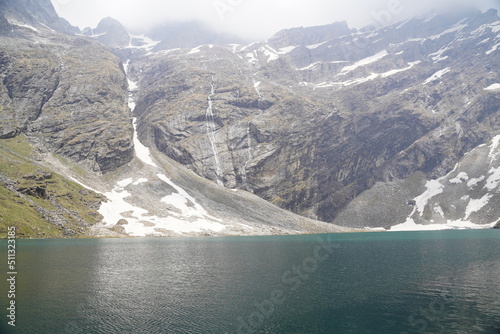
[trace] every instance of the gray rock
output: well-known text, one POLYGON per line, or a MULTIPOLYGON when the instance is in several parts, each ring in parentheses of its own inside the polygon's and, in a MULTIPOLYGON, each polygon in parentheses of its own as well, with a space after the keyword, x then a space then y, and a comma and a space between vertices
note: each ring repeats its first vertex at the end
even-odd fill
MULTIPOLYGON (((87 38, 65 35, 41 26, 35 30, 20 28, 17 32, 21 37, 0 37, 0 75, 2 79, 0 83, 0 139, 13 137, 23 132, 44 151, 51 151, 62 155, 81 163, 94 171, 107 172, 122 166, 133 158, 133 131, 130 112, 127 106, 127 81, 120 59, 112 54, 107 48, 98 42, 87 38)), ((7 12, 10 16, 15 14, 27 24, 34 20, 29 6, 23 11, 12 5, 7 12)), ((39 16, 45 12, 38 8, 31 8, 39 16)), ((40 6, 48 5, 41 1, 40 6)))
POLYGON ((267 44, 259 43, 245 47, 203 46, 194 51, 180 50, 143 57, 131 62, 130 75, 141 87, 136 95, 139 138, 198 174, 228 187, 246 189, 279 206, 308 217, 332 222, 348 203, 378 182, 404 179, 418 172, 429 178, 441 176, 449 172, 466 153, 499 133, 499 93, 483 90, 500 79, 492 69, 499 66, 499 59, 492 50, 495 35, 491 29, 481 28, 499 19, 495 11, 482 14, 478 12, 452 13, 433 19, 421 29, 423 19, 416 19, 380 30, 363 33, 351 32, 342 24, 318 28, 301 28, 281 32, 267 44), (206 111, 212 106, 211 116, 206 111))

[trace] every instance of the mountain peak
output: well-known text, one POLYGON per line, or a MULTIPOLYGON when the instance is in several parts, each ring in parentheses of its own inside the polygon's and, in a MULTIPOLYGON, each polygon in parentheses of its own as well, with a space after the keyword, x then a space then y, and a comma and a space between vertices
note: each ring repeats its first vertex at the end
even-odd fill
POLYGON ((95 29, 91 30, 93 36, 95 37, 104 44, 112 48, 116 48, 125 47, 129 45, 130 41, 130 37, 127 31, 119 21, 115 19, 110 17, 106 17, 101 20, 98 25, 95 29))
MULTIPOLYGON (((0 15, 10 24, 15 23, 28 25, 36 27, 44 26, 62 32, 70 34, 75 34, 79 32, 79 29, 70 25, 68 21, 58 16, 50 0, 4 0, 0 2, 0 15)), ((5 21, 1 24, 5 29, 5 21)))

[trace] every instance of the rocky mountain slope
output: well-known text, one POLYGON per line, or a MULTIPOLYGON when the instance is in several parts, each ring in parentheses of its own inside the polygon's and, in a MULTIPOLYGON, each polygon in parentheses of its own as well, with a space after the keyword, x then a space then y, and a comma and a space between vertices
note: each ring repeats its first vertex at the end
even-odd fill
POLYGON ((377 183, 406 178, 419 171, 429 178, 440 177, 449 172, 466 153, 493 138, 499 131, 499 95, 495 85, 500 82, 498 50, 500 22, 496 10, 485 12, 462 12, 442 14, 429 18, 418 18, 376 30, 366 31, 350 30, 344 22, 324 27, 292 29, 280 32, 268 41, 249 45, 204 45, 191 49, 172 49, 145 54, 131 59, 130 76, 139 83, 136 91, 138 128, 141 139, 195 172, 226 187, 244 189, 284 208, 308 217, 332 222, 351 200, 377 183))
POLYGON ((21 216, 15 214, 24 204, 31 214, 22 215, 24 236, 55 235, 86 233, 97 235, 227 235, 331 232, 365 228, 416 229, 492 227, 498 220, 498 150, 500 91, 499 65, 500 21, 497 12, 456 11, 415 19, 374 30, 355 30, 342 23, 281 31, 267 41, 244 45, 232 37, 217 35, 195 25, 159 27, 148 36, 130 36, 119 22, 107 17, 95 28, 81 32, 56 15, 49 0, 0 4, 0 146, 5 153, 0 165, 1 232, 21 216), (29 228, 42 221, 38 231, 29 228))
POLYGON ((105 20, 87 36, 66 34, 67 30, 55 24, 48 25, 48 18, 57 17, 49 0, 36 3, 26 2, 18 4, 2 3, 2 22, 6 23, 0 39, 0 153, 0 235, 6 235, 8 226, 16 225, 18 237, 57 237, 81 235, 156 236, 206 235, 277 234, 345 231, 345 228, 307 219, 282 210, 253 195, 217 188, 209 182, 189 173, 166 157, 151 158, 155 150, 151 152, 136 139, 131 111, 134 102, 129 98, 129 86, 133 89, 133 82, 127 79, 125 70, 127 66, 102 43, 106 43, 116 49, 125 46, 134 48, 132 43, 124 42, 123 30, 110 35, 109 30, 120 29, 121 25, 112 19, 105 20))

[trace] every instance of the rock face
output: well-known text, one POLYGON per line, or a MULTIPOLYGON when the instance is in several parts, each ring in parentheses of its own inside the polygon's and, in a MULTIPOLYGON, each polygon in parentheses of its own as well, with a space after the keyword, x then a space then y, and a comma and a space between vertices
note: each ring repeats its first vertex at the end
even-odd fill
POLYGON ((108 17, 100 21, 99 25, 94 29, 88 29, 84 31, 84 34, 89 36, 94 37, 104 44, 114 49, 126 47, 130 44, 130 37, 127 31, 120 22, 112 18, 108 17))
POLYGON ((95 171, 104 172, 113 170, 131 160, 133 156, 132 127, 130 112, 127 105, 127 81, 119 58, 113 55, 101 44, 88 38, 65 35, 41 25, 58 15, 43 1, 37 4, 43 6, 43 10, 37 7, 32 10, 38 14, 29 16, 29 20, 18 14, 16 19, 12 13, 19 13, 11 8, 2 15, 8 18, 14 35, 19 37, 0 37, 0 138, 8 138, 24 132, 41 150, 48 150, 70 158, 85 165, 95 171))
MULTIPOLYGON (((498 146, 500 130, 500 56, 500 21, 496 10, 485 12, 460 11, 412 20, 375 30, 352 30, 344 23, 281 31, 268 41, 246 45, 234 44, 235 38, 217 35, 197 23, 161 27, 147 36, 130 36, 120 23, 108 17, 95 29, 86 29, 83 36, 67 35, 78 30, 57 17, 50 1, 7 0, 0 3, 0 140, 11 145, 0 173, 1 191, 25 199, 9 210, 16 213, 19 204, 53 200, 57 210, 37 208, 29 218, 52 217, 52 225, 64 226, 65 204, 71 206, 75 197, 86 197, 77 186, 68 194, 59 193, 70 181, 60 182, 59 174, 75 177, 68 164, 57 162, 50 152, 85 167, 91 187, 109 195, 109 201, 101 207, 104 224, 118 233, 136 235, 176 235, 183 232, 201 235, 212 228, 213 235, 236 234, 328 232, 346 230, 333 224, 350 227, 418 228, 435 225, 459 227, 473 222, 489 226, 498 220, 498 146), (28 160, 16 143, 20 137, 37 149, 28 160), (326 224, 291 214, 266 203, 262 199, 306 217, 334 223, 326 224), (130 110, 133 106, 139 141, 135 139, 130 110), (38 165, 44 158, 51 167, 37 174, 38 165), (21 173, 10 166, 15 162, 30 169, 21 173), (59 187, 49 188, 51 178, 59 180, 59 187), (113 170, 104 179, 99 175, 113 170), (52 166, 56 173, 49 177, 52 166)), ((76 226, 86 226, 84 217, 100 217, 94 213, 73 214, 76 226)), ((100 199, 84 198, 90 211, 100 199)))
MULTIPOLYGON (((50 0, 39 0, 35 1, 31 0, 2 0, 0 3, 0 27, 4 26, 7 20, 19 23, 27 24, 36 27, 45 26, 64 33, 73 34, 78 33, 79 29, 70 25, 65 19, 59 17, 55 11, 50 0)), ((5 33, 8 33, 12 31, 5 29, 5 33)), ((3 30, 1 27, 0 32, 3 30)))
POLYGON ((394 230, 412 230, 475 227, 494 225, 500 215, 498 188, 500 184, 500 135, 489 142, 474 149, 462 158, 449 173, 438 178, 427 180, 424 174, 419 172, 412 175, 404 180, 395 180, 391 182, 380 182, 353 200, 335 219, 336 224, 354 227, 381 227, 394 230))
POLYGON ((500 95, 494 84, 499 83, 498 67, 499 19, 495 10, 485 12, 452 13, 428 19, 415 19, 374 31, 349 31, 344 23, 324 27, 293 29, 281 32, 266 43, 256 43, 246 46, 222 46, 206 45, 188 49, 162 51, 131 60, 130 77, 139 84, 136 93, 139 138, 197 173, 226 187, 248 190, 277 205, 305 216, 331 222, 357 196, 377 183, 403 180, 417 172, 430 179, 446 175, 464 155, 479 145, 487 142, 500 132, 500 95))

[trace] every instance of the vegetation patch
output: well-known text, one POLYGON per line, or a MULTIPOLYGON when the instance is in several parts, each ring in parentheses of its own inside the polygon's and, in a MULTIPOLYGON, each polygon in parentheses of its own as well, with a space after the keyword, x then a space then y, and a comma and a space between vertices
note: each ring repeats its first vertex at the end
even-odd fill
POLYGON ((34 151, 23 134, 13 138, 0 140, 0 238, 6 238, 8 226, 16 226, 17 236, 21 238, 41 238, 62 237, 84 235, 88 227, 100 221, 102 217, 97 210, 103 200, 103 196, 87 189, 76 183, 66 179, 60 175, 38 165, 32 158, 34 151))

